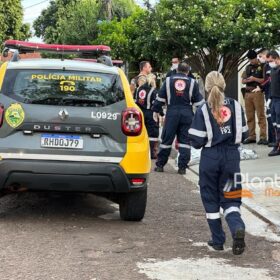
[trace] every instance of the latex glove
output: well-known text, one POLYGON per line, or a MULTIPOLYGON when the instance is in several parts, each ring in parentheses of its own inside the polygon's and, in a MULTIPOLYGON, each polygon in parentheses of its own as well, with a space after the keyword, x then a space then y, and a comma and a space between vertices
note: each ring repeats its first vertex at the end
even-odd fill
POLYGON ((253 92, 260 92, 261 90, 259 86, 258 86, 253 90, 251 91, 253 92))
POLYGON ((157 112, 153 112, 153 118, 155 122, 158 122, 159 120, 159 114, 157 112))
POLYGON ((266 102, 266 105, 267 109, 270 109, 271 101, 271 99, 267 99, 269 100, 266 102))

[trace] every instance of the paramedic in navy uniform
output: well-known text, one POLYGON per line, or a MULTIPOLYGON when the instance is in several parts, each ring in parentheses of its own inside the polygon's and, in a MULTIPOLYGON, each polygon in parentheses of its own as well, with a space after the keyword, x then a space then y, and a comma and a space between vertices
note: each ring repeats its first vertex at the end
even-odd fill
MULTIPOLYGON (((148 133, 150 145, 151 159, 157 159, 157 152, 159 132, 159 124, 153 118, 153 112, 151 108, 158 94, 156 87, 156 77, 153 73, 146 76, 147 81, 144 85, 139 86, 135 93, 134 99, 136 104, 139 106, 143 113, 144 117, 145 125, 148 133)), ((163 111, 161 111, 159 115, 164 116, 163 111)))
POLYGON ((228 225, 233 239, 232 252, 236 255, 242 254, 245 248, 245 225, 241 217, 240 208, 241 203, 242 189, 240 177, 240 154, 238 149, 239 145, 248 136, 248 129, 242 107, 237 101, 229 98, 225 98, 224 92, 226 85, 222 74, 212 70, 207 76, 205 83, 205 88, 208 95, 208 99, 206 103, 198 108, 189 131, 189 136, 192 146, 196 148, 202 148, 201 159, 199 169, 199 181, 201 197, 205 210, 212 237, 207 243, 216 250, 224 250, 223 246, 225 242, 225 234, 222 227, 220 212, 220 207, 224 210, 223 214, 228 225))
POLYGON ((190 159, 190 147, 188 137, 188 131, 192 122, 193 114, 192 105, 199 106, 205 101, 200 93, 197 82, 193 79, 188 77, 189 65, 185 62, 181 62, 178 66, 177 73, 166 79, 161 88, 158 96, 156 99, 152 108, 155 120, 158 120, 158 113, 160 113, 164 104, 167 103, 167 108, 164 127, 161 138, 160 150, 157 158, 155 172, 164 172, 163 168, 167 162, 170 154, 175 136, 177 136, 179 152, 180 153, 178 163, 179 168, 178 173, 182 175, 186 174, 186 170, 190 159))

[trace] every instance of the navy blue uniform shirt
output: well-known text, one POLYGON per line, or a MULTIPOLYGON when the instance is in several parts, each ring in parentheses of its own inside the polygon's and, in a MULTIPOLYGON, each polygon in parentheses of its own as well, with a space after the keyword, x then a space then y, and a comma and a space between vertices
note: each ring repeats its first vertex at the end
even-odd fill
POLYGON ((179 73, 167 78, 163 84, 155 101, 152 110, 156 112, 160 112, 162 106, 166 103, 168 108, 175 106, 184 106, 189 107, 192 105, 199 106, 204 103, 203 97, 199 91, 199 87, 197 83, 194 79, 190 78, 184 73, 179 73))
POLYGON ((196 112, 190 129, 189 130, 189 134, 191 145, 195 148, 208 147, 212 147, 219 144, 227 144, 232 145, 239 144, 248 137, 248 129, 243 109, 239 103, 235 100, 230 98, 225 98, 224 106, 221 108, 224 121, 223 125, 219 125, 212 113, 209 107, 208 102, 199 107, 196 112))

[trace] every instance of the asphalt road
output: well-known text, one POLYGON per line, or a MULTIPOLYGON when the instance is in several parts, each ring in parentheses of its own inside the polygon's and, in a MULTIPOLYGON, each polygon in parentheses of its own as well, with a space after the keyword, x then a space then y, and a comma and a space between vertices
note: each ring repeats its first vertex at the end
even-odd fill
POLYGON ((139 223, 124 222, 119 219, 116 205, 109 201, 92 195, 28 193, 10 195, 0 199, 0 234, 1 238, 0 263, 0 280, 7 280, 47 280, 51 279, 80 280, 156 279, 165 280, 189 279, 210 280, 225 280, 227 274, 232 278, 256 280, 255 272, 263 279, 279 279, 280 244, 267 241, 262 237, 247 235, 247 249, 243 256, 233 256, 230 249, 231 241, 229 237, 226 245, 228 249, 223 252, 214 252, 204 245, 209 237, 208 228, 196 186, 175 172, 170 165, 164 174, 151 173, 147 212, 144 220, 139 223), (245 278, 238 276, 241 271, 245 278))

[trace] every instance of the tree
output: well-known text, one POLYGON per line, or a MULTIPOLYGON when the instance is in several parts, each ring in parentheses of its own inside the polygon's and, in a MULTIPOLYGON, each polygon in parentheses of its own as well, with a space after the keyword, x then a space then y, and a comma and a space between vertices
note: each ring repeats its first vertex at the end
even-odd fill
POLYGON ((42 37, 43 40, 47 43, 52 43, 57 41, 59 37, 58 31, 57 28, 57 23, 61 15, 64 15, 67 7, 70 4, 77 1, 78 0, 53 0, 47 8, 42 11, 40 16, 34 21, 33 26, 35 31, 35 35, 38 37, 42 37))
POLYGON ((30 27, 28 24, 24 24, 22 23, 23 17, 23 11, 20 0, 6 0, 0 2, 0 41, 2 42, 8 39, 18 39, 23 40, 29 38, 31 35, 30 31, 30 27))
POLYGON ((98 33, 98 26, 102 21, 106 21, 113 19, 119 20, 124 17, 128 17, 133 12, 137 5, 135 4, 134 0, 83 0, 79 1, 75 0, 53 0, 48 8, 44 10, 34 23, 35 35, 43 37, 45 42, 54 43, 87 44, 97 37, 98 33))
POLYGON ((84 0, 77 3, 72 3, 67 6, 63 13, 59 17, 57 23, 56 28, 58 35, 56 42, 60 43, 69 44, 90 44, 93 38, 97 37, 98 23, 100 11, 100 3, 94 0, 84 0))
POLYGON ((175 1, 171 0, 162 0, 155 6, 155 39, 158 43, 158 56, 162 56, 167 52, 171 56, 174 51, 179 52, 182 56, 187 55, 193 68, 204 78, 212 70, 220 70, 224 74, 226 81, 230 78, 234 70, 244 62, 244 53, 251 48, 255 49, 264 47, 273 48, 279 44, 280 17, 280 8, 279 1, 273 0, 212 0, 208 1, 202 0, 179 0, 175 1))
POLYGON ((129 18, 124 18, 120 21, 114 20, 106 22, 102 22, 99 26, 99 33, 97 38, 91 43, 96 44, 104 44, 109 45, 112 49, 112 56, 115 58, 120 58, 132 63, 137 63, 142 60, 147 60, 151 61, 154 67, 161 68, 162 64, 162 60, 158 56, 158 44, 155 38, 154 27, 155 23, 153 17, 153 13, 149 10, 138 7, 129 18))

